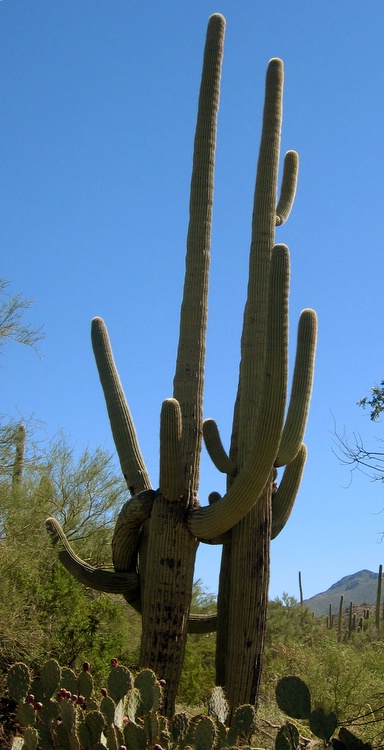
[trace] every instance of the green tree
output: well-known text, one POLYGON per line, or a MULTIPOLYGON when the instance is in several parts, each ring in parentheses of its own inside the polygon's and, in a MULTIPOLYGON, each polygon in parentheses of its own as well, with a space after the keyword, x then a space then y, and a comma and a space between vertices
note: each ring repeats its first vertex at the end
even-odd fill
MULTIPOLYGON (((215 655, 216 635, 213 631, 208 633, 192 634, 188 635, 185 655, 178 693, 178 701, 189 706, 208 702, 212 690, 215 684, 215 655)), ((216 596, 206 591, 200 579, 194 582, 192 596, 191 613, 202 616, 215 614, 217 605, 216 596)))
POLYGON ((378 420, 381 414, 384 410, 384 381, 383 379, 379 385, 374 385, 370 390, 371 396, 365 396, 356 403, 364 408, 370 407, 370 417, 372 421, 378 420))
POLYGON ((116 657, 127 663, 137 663, 140 634, 139 617, 120 599, 84 588, 63 568, 52 554, 44 526, 46 514, 56 511, 77 549, 86 558, 98 559, 106 567, 110 561, 110 517, 121 502, 123 481, 114 474, 111 457, 104 450, 84 451, 77 457, 74 449, 61 434, 52 444, 40 452, 39 457, 25 464, 22 480, 15 486, 12 480, 12 467, 2 473, 0 482, 0 670, 4 670, 14 661, 23 660, 35 669, 50 656, 57 658, 62 665, 79 666, 84 660, 91 661, 95 674, 101 675, 107 670, 110 658, 116 657), (92 514, 92 523, 87 522, 92 514))
POLYGON ((25 299, 20 293, 12 294, 8 291, 11 282, 4 279, 0 279, 0 349, 6 343, 11 341, 29 346, 36 350, 38 342, 44 338, 44 334, 41 328, 36 328, 29 324, 24 322, 24 317, 25 311, 29 309, 34 301, 25 299))

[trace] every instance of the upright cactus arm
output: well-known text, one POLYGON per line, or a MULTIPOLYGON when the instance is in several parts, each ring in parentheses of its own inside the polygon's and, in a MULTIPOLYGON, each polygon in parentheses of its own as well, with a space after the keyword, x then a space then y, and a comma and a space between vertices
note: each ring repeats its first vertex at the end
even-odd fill
POLYGON ((192 592, 194 564, 198 540, 188 529, 187 520, 190 510, 199 506, 197 497, 202 436, 202 410, 207 314, 208 281, 213 194, 213 176, 215 156, 216 126, 225 23, 222 15, 216 14, 209 19, 204 55, 194 147, 184 289, 181 309, 179 341, 174 381, 173 400, 165 402, 162 415, 160 457, 160 489, 155 498, 151 515, 143 530, 143 543, 140 547, 140 570, 142 613, 142 632, 140 662, 141 666, 149 666, 168 682, 163 712, 172 715, 184 656, 192 592), (177 466, 176 479, 170 479, 170 465, 177 466), (181 448, 181 474, 179 470, 179 444, 181 448), (181 416, 181 431, 179 419, 179 409, 181 416))
POLYGON ((295 196, 297 184, 299 162, 299 158, 296 151, 290 150, 285 154, 284 163, 283 176, 280 197, 276 210, 276 226, 281 226, 288 218, 291 211, 295 196))
POLYGON ((287 522, 291 513, 300 485, 306 460, 307 453, 306 446, 302 444, 294 459, 285 468, 282 479, 278 488, 272 498, 272 526, 271 539, 275 539, 282 530, 287 522))
POLYGON ((87 587, 106 592, 117 594, 119 593, 129 597, 130 592, 135 592, 139 585, 139 578, 137 573, 120 573, 98 568, 95 568, 81 560, 74 552, 69 543, 59 523, 53 518, 46 519, 46 527, 53 543, 59 545, 58 555, 61 563, 76 579, 87 587))
POLYGON ((203 432, 204 442, 209 455, 214 464, 219 471, 230 476, 234 476, 237 468, 224 449, 216 422, 212 419, 206 419, 203 423, 203 432))
POLYGON ((106 403, 113 436, 122 471, 127 483, 128 488, 132 496, 151 487, 150 479, 140 450, 133 421, 130 413, 116 368, 107 330, 104 322, 101 318, 97 317, 92 320, 91 334, 93 349, 106 403))
POLYGON ((215 503, 193 511, 189 514, 188 525, 191 532, 201 539, 215 537, 227 531, 236 524, 252 509, 268 480, 280 442, 283 424, 287 381, 288 305, 289 277, 289 250, 283 245, 279 245, 274 248, 271 265, 271 271, 268 324, 269 329, 263 400, 257 422, 253 445, 250 450, 245 464, 224 496, 215 503))
POLYGON ((289 464, 294 458, 301 446, 306 427, 312 390, 314 374, 314 367, 317 337, 317 317, 315 312, 309 308, 302 312, 299 320, 297 349, 293 377, 290 401, 282 438, 275 465, 277 467, 289 464))
POLYGON ((26 428, 24 424, 19 424, 17 428, 15 440, 15 451, 12 476, 12 488, 14 489, 21 484, 24 465, 25 454, 26 434, 26 428))
POLYGON ((182 418, 180 406, 177 400, 172 398, 164 401, 162 407, 160 422, 160 493, 170 501, 177 501, 182 497, 184 490, 184 477, 182 459, 182 418))
POLYGON ((202 439, 202 412, 206 339, 209 265, 213 198, 216 130, 225 26, 225 19, 219 14, 214 14, 209 20, 206 39, 195 136, 190 198, 185 277, 180 320, 180 330, 173 395, 180 404, 183 424, 183 468, 188 490, 196 498, 199 480, 199 462, 202 439))

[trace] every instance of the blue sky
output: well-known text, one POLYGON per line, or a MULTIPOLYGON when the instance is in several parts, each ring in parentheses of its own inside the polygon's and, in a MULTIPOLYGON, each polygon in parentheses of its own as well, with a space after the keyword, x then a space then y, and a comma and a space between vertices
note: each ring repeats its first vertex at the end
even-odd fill
MULTIPOLYGON (((0 4, 1 112, 0 168, 2 257, 0 277, 12 280, 12 290, 36 301, 26 319, 46 330, 40 358, 25 348, 9 345, 1 356, 1 411, 8 416, 40 419, 45 440, 51 440, 60 428, 78 448, 102 446, 114 450, 90 342, 90 318, 100 314, 108 326, 116 360, 154 487, 157 483, 159 415, 162 401, 172 393, 183 277, 193 137, 206 24, 210 14, 219 11, 227 21, 218 133, 204 413, 217 420, 224 442, 228 444, 237 382, 241 326, 245 297, 254 181, 262 113, 265 70, 270 57, 281 57, 286 65, 282 151, 293 148, 300 153, 300 173, 296 200, 289 221, 277 231, 277 240, 290 246, 292 269, 290 320, 293 362, 298 315, 303 307, 313 307, 319 315, 319 340, 313 398, 306 439, 309 454, 303 482, 288 525, 272 544, 270 596, 298 595, 298 573, 301 569, 305 597, 316 594, 347 574, 366 568, 376 571, 384 559, 384 546, 378 543, 384 524, 384 487, 357 473, 353 479, 332 452, 334 419, 339 431, 359 431, 366 445, 376 448, 383 435, 383 424, 373 424, 355 402, 384 377, 381 279, 383 248, 380 213, 384 200, 384 47, 382 43, 383 2, 280 0, 270 3, 249 0, 213 2, 103 0, 2 0, 0 4)), ((195 573, 212 592, 217 590, 219 550, 200 547, 195 573)), ((223 479, 203 456, 200 501, 212 490, 224 491, 223 479)))

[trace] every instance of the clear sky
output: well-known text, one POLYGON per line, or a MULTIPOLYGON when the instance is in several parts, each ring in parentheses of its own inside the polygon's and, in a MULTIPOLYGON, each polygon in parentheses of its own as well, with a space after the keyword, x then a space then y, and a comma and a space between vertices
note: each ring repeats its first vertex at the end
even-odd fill
MULTIPOLYGON (((162 400, 172 394, 183 277, 193 137, 206 26, 209 15, 218 10, 227 20, 218 138, 204 413, 218 422, 224 442, 228 445, 238 373, 239 345, 246 286, 254 178, 259 143, 265 72, 270 57, 281 57, 286 65, 282 151, 295 148, 301 157, 297 198, 288 222, 277 231, 277 240, 290 246, 292 269, 290 320, 293 362, 298 315, 303 307, 313 307, 319 315, 319 339, 313 399, 306 439, 309 454, 303 482, 288 525, 272 544, 270 596, 298 595, 298 571, 302 571, 304 596, 313 596, 347 574, 366 568, 376 571, 384 559, 384 546, 378 543, 384 524, 384 487, 357 473, 353 479, 333 453, 334 419, 339 431, 359 431, 365 443, 377 449, 384 424, 373 424, 355 402, 384 377, 381 280, 383 253, 381 214, 384 198, 384 3, 380 0, 277 0, 273 2, 254 0, 162 0, 1 0, 0 5, 1 113, 0 166, 1 256, 0 277, 12 280, 12 290, 36 301, 27 318, 36 327, 44 323, 46 338, 41 345, 42 360, 25 347, 7 346, 1 358, 1 411, 13 418, 33 416, 42 423, 46 441, 61 429, 78 448, 102 446, 114 451, 105 407, 90 344, 90 320, 102 315, 108 327, 117 364, 153 484, 157 485, 159 416, 162 400)), ((217 590, 220 550, 200 547, 195 573, 212 592, 217 590)), ((202 461, 201 502, 211 490, 224 491, 224 482, 205 456, 202 461)))

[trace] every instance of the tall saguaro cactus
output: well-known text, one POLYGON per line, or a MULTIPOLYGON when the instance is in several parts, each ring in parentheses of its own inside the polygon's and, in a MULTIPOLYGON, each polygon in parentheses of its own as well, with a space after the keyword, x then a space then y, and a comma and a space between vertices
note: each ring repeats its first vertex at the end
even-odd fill
MULTIPOLYGON (((296 495, 305 461, 306 449, 302 443, 312 386, 317 323, 313 310, 304 310, 299 323, 298 344, 290 404, 276 455, 268 480, 252 510, 233 527, 230 542, 224 545, 221 570, 218 609, 217 677, 219 682, 225 685, 232 708, 244 701, 256 701, 261 673, 268 599, 270 542, 282 529, 289 515, 296 495), (285 464, 286 468, 280 487, 276 492, 274 468, 285 464)), ((268 323, 268 296, 272 295, 271 278, 274 255, 279 252, 289 258, 286 246, 275 246, 275 227, 281 225, 288 218, 295 194, 298 168, 298 155, 292 150, 285 155, 280 201, 276 200, 282 116, 283 64, 279 59, 271 59, 267 71, 263 124, 254 199, 247 302, 245 306, 238 391, 234 412, 232 436, 229 457, 235 468, 228 477, 228 486, 233 482, 232 476, 241 473, 257 440, 256 432, 263 412, 262 384, 271 374, 268 359, 268 336, 272 335, 268 323)), ((288 326, 285 317, 281 324, 284 329, 284 352, 281 362, 281 383, 279 421, 283 427, 286 394, 288 326)))
POLYGON ((173 712, 188 632, 218 631, 218 680, 226 686, 231 702, 255 700, 262 654, 263 637, 257 641, 256 634, 264 633, 269 574, 269 543, 287 521, 298 487, 305 458, 302 442, 311 391, 316 330, 314 312, 305 310, 299 327, 298 348, 290 404, 286 418, 289 251, 284 245, 274 246, 275 225, 283 223, 289 213, 296 188, 297 158, 294 152, 287 153, 280 200, 276 209, 276 192, 281 118, 282 62, 274 59, 269 66, 262 141, 256 185, 248 294, 244 320, 239 383, 230 451, 225 452, 214 420, 203 421, 202 411, 215 140, 225 21, 218 13, 209 19, 204 56, 194 148, 185 278, 173 395, 162 403, 160 422, 160 468, 159 489, 153 489, 139 445, 130 411, 118 376, 105 324, 99 317, 92 320, 92 343, 118 455, 131 497, 119 512, 112 542, 113 571, 93 568, 75 555, 55 518, 47 519, 47 528, 59 549, 60 560, 80 582, 100 590, 121 594, 142 615, 141 666, 149 667, 166 680, 164 712, 170 716, 173 712), (195 556, 199 541, 224 544, 217 618, 190 616, 190 608, 195 556), (201 507, 198 499, 199 467, 203 434, 208 452, 218 469, 228 475, 227 491, 223 497, 212 492, 209 505, 201 507), (246 646, 236 678, 236 641, 240 638, 242 649, 246 646), (280 487, 275 487, 275 466, 287 465, 280 487), (241 690, 238 684, 244 679, 245 689, 241 690))

